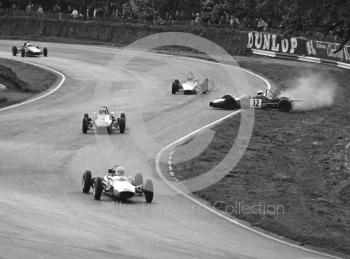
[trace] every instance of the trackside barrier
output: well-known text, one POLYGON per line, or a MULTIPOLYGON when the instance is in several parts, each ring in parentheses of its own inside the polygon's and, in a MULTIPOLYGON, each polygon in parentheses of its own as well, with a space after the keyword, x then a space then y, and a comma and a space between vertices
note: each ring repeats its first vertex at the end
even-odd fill
POLYGON ((294 56, 276 53, 275 52, 258 50, 252 49, 252 53, 256 55, 268 56, 269 57, 283 59, 294 60, 312 63, 321 64, 325 64, 340 67, 338 68, 349 69, 350 71, 350 64, 328 60, 318 58, 303 56, 294 56))
POLYGON ((337 62, 337 66, 340 68, 349 69, 350 71, 350 64, 339 62, 337 62))
POLYGON ((276 58, 301 61, 319 64, 326 64, 346 69, 350 69, 350 45, 347 45, 336 53, 340 45, 336 43, 309 40, 305 38, 289 37, 285 37, 281 35, 271 33, 253 32, 248 32, 247 49, 251 50, 253 54, 266 56, 276 58))

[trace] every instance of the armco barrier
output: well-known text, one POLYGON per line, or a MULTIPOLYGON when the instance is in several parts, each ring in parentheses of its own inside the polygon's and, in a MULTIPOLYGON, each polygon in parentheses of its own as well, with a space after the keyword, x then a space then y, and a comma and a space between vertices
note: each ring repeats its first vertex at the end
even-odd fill
POLYGON ((350 64, 328 60, 316 58, 313 57, 292 55, 286 55, 274 52, 269 51, 265 51, 252 49, 252 53, 257 55, 261 55, 275 58, 302 61, 312 63, 321 64, 325 64, 340 67, 338 68, 349 69, 350 71, 350 64))
POLYGON ((286 37, 276 34, 256 32, 249 32, 248 35, 247 48, 252 50, 253 54, 267 56, 277 58, 302 61, 320 64, 326 64, 346 69, 350 69, 350 45, 346 45, 343 49, 336 53, 340 45, 336 43, 325 42, 310 40, 304 38, 286 37))

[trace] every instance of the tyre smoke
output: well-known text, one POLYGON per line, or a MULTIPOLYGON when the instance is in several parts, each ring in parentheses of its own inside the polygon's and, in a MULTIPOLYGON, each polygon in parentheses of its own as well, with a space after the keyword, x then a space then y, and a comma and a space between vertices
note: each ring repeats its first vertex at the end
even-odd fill
POLYGON ((338 87, 337 83, 330 77, 326 77, 325 75, 315 74, 313 75, 305 76, 298 79, 296 81, 292 88, 281 92, 280 96, 288 97, 292 100, 298 100, 293 103, 293 110, 304 111, 311 110, 319 108, 331 106, 334 102, 336 91, 338 87))

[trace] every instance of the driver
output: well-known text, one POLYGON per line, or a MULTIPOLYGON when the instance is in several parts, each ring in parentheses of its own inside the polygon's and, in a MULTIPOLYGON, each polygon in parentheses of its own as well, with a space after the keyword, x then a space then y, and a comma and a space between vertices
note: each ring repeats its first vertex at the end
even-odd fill
POLYGON ((117 176, 122 177, 125 175, 125 168, 121 166, 114 166, 112 169, 108 170, 107 177, 110 178, 117 176))
POLYGON ((123 178, 125 174, 125 168, 120 166, 114 166, 113 168, 108 170, 107 175, 104 176, 104 181, 106 186, 106 190, 108 190, 111 188, 113 180, 115 180, 123 178))
POLYGON ((116 175, 121 177, 125 175, 125 168, 121 166, 118 166, 116 169, 116 175))
POLYGON ((269 97, 265 96, 264 91, 261 90, 257 91, 257 93, 256 98, 259 99, 263 99, 261 100, 266 101, 269 99, 267 98, 269 97))
POLYGON ((260 91, 257 91, 257 97, 263 98, 262 97, 264 96, 264 92, 262 90, 258 90, 260 91))
POLYGON ((187 77, 187 81, 194 81, 194 76, 192 72, 190 72, 187 77))

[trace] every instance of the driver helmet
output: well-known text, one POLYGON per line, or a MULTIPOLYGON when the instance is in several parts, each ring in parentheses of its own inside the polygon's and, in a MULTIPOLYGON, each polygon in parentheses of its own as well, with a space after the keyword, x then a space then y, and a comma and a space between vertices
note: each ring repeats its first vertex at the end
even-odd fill
POLYGON ((261 90, 260 90, 258 91, 257 92, 257 96, 263 96, 264 94, 265 93, 261 90))
POLYGON ((188 82, 189 81, 193 81, 194 80, 194 76, 192 72, 190 72, 187 77, 188 82))
POLYGON ((116 169, 116 174, 119 176, 124 176, 125 174, 125 168, 120 166, 119 165, 116 169))

